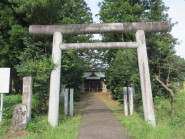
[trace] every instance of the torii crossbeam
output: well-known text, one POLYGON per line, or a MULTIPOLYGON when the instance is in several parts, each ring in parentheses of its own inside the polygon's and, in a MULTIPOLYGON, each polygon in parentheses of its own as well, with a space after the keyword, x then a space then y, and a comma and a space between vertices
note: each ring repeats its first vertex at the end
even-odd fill
POLYGON ((53 35, 53 44, 52 57, 53 61, 57 66, 53 69, 51 73, 50 84, 49 109, 48 116, 48 120, 53 127, 58 125, 59 102, 60 82, 61 60, 61 50, 78 49, 114 49, 133 48, 137 48, 138 56, 138 60, 140 76, 141 88, 143 104, 144 113, 144 117, 146 121, 150 124, 154 126, 156 125, 154 110, 152 93, 151 86, 149 69, 145 37, 145 32, 154 32, 167 31, 169 30, 169 26, 168 22, 136 22, 132 23, 116 23, 94 24, 78 24, 56 25, 31 25, 29 28, 29 33, 35 35, 53 35), (91 34, 114 33, 126 33, 129 32, 136 32, 136 42, 116 42, 94 43, 76 43, 62 44, 62 34, 91 34))

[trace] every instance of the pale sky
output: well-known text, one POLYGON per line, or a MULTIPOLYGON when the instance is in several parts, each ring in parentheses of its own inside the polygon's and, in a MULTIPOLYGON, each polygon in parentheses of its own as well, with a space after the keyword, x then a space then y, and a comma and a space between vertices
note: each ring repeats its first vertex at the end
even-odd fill
MULTIPOLYGON (((172 18, 172 22, 178 22, 178 24, 173 27, 171 34, 176 38, 177 38, 180 43, 180 45, 176 45, 175 50, 176 50, 176 54, 184 58, 185 60, 185 15, 184 17, 185 11, 185 0, 163 0, 166 6, 170 8, 168 11, 169 17, 172 18)), ((95 17, 95 16, 99 11, 98 3, 104 0, 85 0, 90 8, 93 15, 93 19, 95 23, 99 23, 99 21, 98 17, 95 17)), ((99 35, 95 35, 95 39, 101 38, 100 37, 99 35)))

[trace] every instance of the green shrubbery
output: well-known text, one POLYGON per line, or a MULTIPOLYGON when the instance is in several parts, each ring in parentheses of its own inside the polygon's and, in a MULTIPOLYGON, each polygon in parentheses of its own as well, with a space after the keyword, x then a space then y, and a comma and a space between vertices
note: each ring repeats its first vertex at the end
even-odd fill
POLYGON ((175 114, 171 115, 171 108, 170 99, 162 97, 155 97, 154 101, 155 103, 155 108, 157 121, 160 122, 164 120, 169 122, 168 123, 169 125, 175 128, 181 127, 185 125, 185 109, 184 111, 185 103, 185 92, 183 91, 177 91, 175 94, 175 102, 174 113, 175 114))
POLYGON ((22 97, 19 93, 19 95, 6 95, 5 93, 4 99, 3 114, 3 119, 6 119, 7 120, 12 118, 13 110, 15 105, 18 104, 22 103, 22 97))
POLYGON ((45 114, 47 111, 47 104, 49 96, 49 86, 48 88, 50 73, 54 66, 53 65, 50 59, 50 57, 48 58, 44 56, 42 56, 39 60, 31 59, 24 62, 20 65, 17 66, 17 70, 19 73, 20 77, 28 76, 32 76, 33 78, 33 92, 39 101, 40 102, 35 104, 39 104, 37 106, 38 110, 37 112, 41 114, 45 114))
POLYGON ((29 132, 30 133, 22 137, 24 139, 33 139, 37 138, 46 139, 44 138, 51 139, 57 139, 61 138, 66 139, 75 139, 77 135, 77 131, 79 128, 80 124, 81 116, 75 115, 77 116, 71 117, 67 117, 69 116, 64 115, 63 110, 63 106, 64 105, 60 104, 59 111, 59 122, 58 126, 54 128, 48 123, 48 119, 47 115, 43 116, 38 116, 38 115, 33 118, 29 124, 27 129, 29 132))
POLYGON ((59 120, 59 124, 58 126, 54 128, 49 125, 47 121, 47 117, 46 116, 42 117, 38 117, 32 121, 29 125, 28 129, 30 133, 27 135, 22 137, 22 139, 33 139, 37 138, 42 139, 61 139, 59 138, 66 139, 76 139, 77 135, 77 131, 80 125, 80 116, 70 117, 66 117, 63 115, 60 116, 65 117, 65 118, 59 120))
MULTIPOLYGON (((113 98, 119 100, 121 103, 123 99, 123 87, 128 87, 134 85, 138 85, 139 83, 139 73, 137 65, 137 60, 136 51, 134 50, 130 50, 130 49, 128 50, 120 50, 115 52, 114 54, 115 58, 111 63, 106 71, 106 83, 108 87, 112 90, 112 94, 113 98)), ((139 86, 135 86, 137 91, 135 92, 140 93, 140 90, 137 90, 138 87, 139 89, 139 86)))
MULTIPOLYGON (((4 95, 3 113, 3 121, 7 120, 11 120, 12 119, 13 111, 15 105, 23 103, 22 102, 22 95, 20 94, 11 94, 9 95, 4 95)), ((33 95, 32 104, 32 114, 34 115, 32 115, 33 117, 36 113, 38 116, 39 111, 38 113, 39 109, 38 110, 39 101, 40 101, 37 94, 35 94, 33 95)))
POLYGON ((177 127, 184 128, 185 124, 185 108, 184 110, 185 106, 185 91, 179 91, 174 95, 176 95, 175 98, 175 113, 172 117, 171 124, 172 126, 177 127))

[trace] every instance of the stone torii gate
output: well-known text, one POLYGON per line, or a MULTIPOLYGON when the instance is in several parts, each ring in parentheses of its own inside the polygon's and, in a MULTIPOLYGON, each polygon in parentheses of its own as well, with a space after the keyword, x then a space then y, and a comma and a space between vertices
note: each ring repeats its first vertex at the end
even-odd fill
POLYGON ((94 24, 78 24, 56 25, 31 25, 29 28, 29 33, 35 35, 53 35, 53 44, 52 57, 53 61, 57 66, 52 70, 50 80, 50 88, 49 105, 48 120, 50 124, 54 127, 58 125, 59 105, 60 80, 61 64, 61 50, 78 49, 114 49, 133 48, 137 48, 140 79, 143 105, 144 113, 144 119, 150 124, 154 126, 156 125, 154 110, 152 93, 151 86, 149 69, 145 37, 145 32, 151 32, 168 31, 170 25, 166 22, 135 22, 133 23, 116 23, 94 24), (91 34, 114 33, 127 33, 127 32, 131 33, 132 32, 136 33, 136 42, 108 42, 102 43, 104 42, 96 43, 62 43, 62 34, 91 34))

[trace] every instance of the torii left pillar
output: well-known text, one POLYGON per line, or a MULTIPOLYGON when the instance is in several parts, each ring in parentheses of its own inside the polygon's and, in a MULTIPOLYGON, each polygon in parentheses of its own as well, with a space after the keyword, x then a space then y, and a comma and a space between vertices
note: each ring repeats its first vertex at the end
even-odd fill
POLYGON ((50 80, 50 88, 49 105, 48 120, 51 125, 52 126, 54 127, 58 125, 59 106, 59 101, 60 83, 61 65, 61 52, 60 45, 62 42, 62 34, 59 32, 55 32, 53 36, 53 40, 52 57, 53 63, 55 64, 55 68, 52 70, 50 80))

